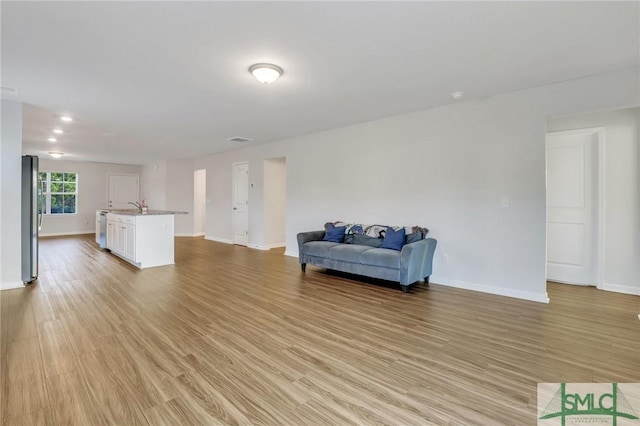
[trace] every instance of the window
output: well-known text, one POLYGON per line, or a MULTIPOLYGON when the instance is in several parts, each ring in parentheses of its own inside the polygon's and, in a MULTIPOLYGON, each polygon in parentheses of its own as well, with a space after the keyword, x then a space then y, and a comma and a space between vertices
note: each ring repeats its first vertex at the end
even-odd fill
POLYGON ((45 214, 73 214, 77 213, 77 173, 49 172, 39 172, 40 186, 38 193, 39 197, 38 203, 39 211, 45 214))

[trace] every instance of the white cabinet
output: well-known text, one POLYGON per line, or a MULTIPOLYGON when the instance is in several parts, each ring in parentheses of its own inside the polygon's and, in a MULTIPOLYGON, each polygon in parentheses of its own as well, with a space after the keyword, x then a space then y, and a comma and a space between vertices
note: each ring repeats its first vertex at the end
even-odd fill
POLYGON ((107 220, 107 247, 108 249, 113 251, 115 249, 116 235, 115 231, 117 224, 117 223, 109 218, 107 220))
POLYGON ((132 216, 112 214, 107 214, 107 247, 112 252, 135 264, 136 261, 135 243, 136 233, 136 217, 132 216))
POLYGON ((107 248, 113 253, 140 268, 168 265, 174 263, 174 214, 134 215, 128 215, 109 213, 107 217, 107 248))
POLYGON ((124 255, 125 251, 126 237, 127 239, 126 230, 126 226, 121 222, 117 224, 116 229, 115 234, 116 232, 115 251, 117 254, 124 255))
POLYGON ((124 257, 135 262, 136 258, 136 253, 135 249, 136 245, 136 241, 135 237, 136 231, 136 226, 132 224, 126 224, 124 233, 125 237, 124 250, 124 257))

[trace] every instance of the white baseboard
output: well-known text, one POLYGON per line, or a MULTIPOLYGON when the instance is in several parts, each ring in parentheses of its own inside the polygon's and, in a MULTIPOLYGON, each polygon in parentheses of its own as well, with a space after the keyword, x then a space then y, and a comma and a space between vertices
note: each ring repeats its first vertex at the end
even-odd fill
POLYGON ((280 243, 271 244, 263 246, 264 247, 268 250, 276 248, 285 247, 286 247, 286 243, 284 242, 280 243))
POLYGON ((297 258, 299 257, 299 253, 296 251, 290 250, 286 250, 284 254, 286 256, 294 257, 297 258))
POLYGON ((265 251, 270 250, 274 248, 284 247, 287 245, 284 243, 276 243, 278 244, 274 244, 266 245, 262 246, 254 244, 249 244, 248 247, 251 248, 265 251))
POLYGON ((212 236, 205 236, 205 239, 208 240, 222 243, 229 244, 233 244, 232 240, 214 237, 212 236))
POLYGON ((177 237, 197 237, 202 236, 205 234, 200 234, 182 233, 174 233, 174 236, 177 237))
POLYGON ((511 289, 481 284, 449 279, 432 275, 430 278, 430 282, 437 284, 469 290, 498 295, 533 301, 543 303, 549 303, 548 293, 537 293, 511 289))
POLYGON ((0 290, 9 290, 13 289, 24 288, 24 283, 21 281, 14 281, 12 282, 8 282, 0 283, 0 290))
POLYGON ((39 237, 45 237, 62 236, 66 236, 81 235, 94 234, 95 236, 95 230, 89 230, 87 231, 63 232, 59 233, 41 233, 40 232, 39 237))
POLYGON ((608 283, 604 283, 603 285, 598 287, 598 289, 608 291, 627 294, 640 296, 640 287, 631 286, 608 283))

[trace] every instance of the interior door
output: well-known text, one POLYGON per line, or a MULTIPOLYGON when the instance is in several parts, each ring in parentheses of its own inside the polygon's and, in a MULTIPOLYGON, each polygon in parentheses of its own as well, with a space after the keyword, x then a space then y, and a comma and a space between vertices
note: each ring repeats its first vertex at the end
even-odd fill
POLYGON ((246 246, 248 243, 248 191, 249 187, 248 176, 248 163, 233 163, 232 203, 233 243, 246 246))
POLYGON ((116 174, 108 174, 108 209, 130 209, 135 207, 127 203, 132 202, 139 201, 139 180, 138 175, 116 174))
POLYGON ((597 146, 595 142, 596 135, 592 133, 568 134, 561 132, 557 134, 549 133, 546 139, 547 205, 547 280, 582 285, 596 285, 595 228, 594 208, 596 199, 594 172, 597 168, 594 163, 597 158, 597 146))

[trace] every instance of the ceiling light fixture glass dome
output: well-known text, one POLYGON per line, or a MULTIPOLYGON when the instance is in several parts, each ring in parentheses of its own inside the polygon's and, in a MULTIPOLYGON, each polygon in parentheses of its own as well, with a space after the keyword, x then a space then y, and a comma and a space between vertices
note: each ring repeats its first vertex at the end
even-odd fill
POLYGON ((259 63, 253 65, 249 68, 249 72, 259 81, 268 85, 278 79, 283 72, 282 68, 281 68, 276 65, 265 63, 259 63))

